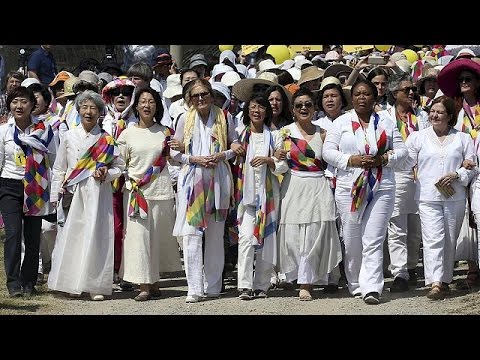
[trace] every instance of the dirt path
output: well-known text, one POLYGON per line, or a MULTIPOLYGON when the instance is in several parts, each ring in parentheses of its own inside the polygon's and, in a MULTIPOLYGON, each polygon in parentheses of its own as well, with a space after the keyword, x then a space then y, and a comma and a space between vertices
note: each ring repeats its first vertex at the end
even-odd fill
MULTIPOLYGON (((268 299, 257 299, 250 301, 242 301, 238 299, 234 279, 230 277, 226 287, 226 292, 221 298, 192 304, 185 304, 187 289, 185 277, 179 277, 161 280, 162 297, 157 299, 144 302, 137 302, 132 299, 138 292, 122 292, 118 290, 114 291, 112 298, 101 302, 90 301, 87 297, 80 299, 68 299, 63 296, 50 293, 45 297, 50 306, 37 308, 35 314, 76 315, 435 315, 480 314, 480 294, 477 289, 470 292, 457 290, 452 286, 451 296, 441 301, 433 301, 426 298, 427 289, 423 285, 423 281, 419 281, 417 288, 404 293, 391 294, 388 289, 393 279, 385 279, 385 290, 379 305, 367 305, 360 299, 356 299, 350 296, 345 289, 340 289, 338 293, 333 295, 324 294, 322 289, 314 288, 314 300, 309 302, 299 302, 297 291, 289 291, 280 289, 270 291, 268 299)), ((456 279, 465 278, 465 269, 456 269, 456 279)), ((41 291, 48 291, 43 285, 41 291)))

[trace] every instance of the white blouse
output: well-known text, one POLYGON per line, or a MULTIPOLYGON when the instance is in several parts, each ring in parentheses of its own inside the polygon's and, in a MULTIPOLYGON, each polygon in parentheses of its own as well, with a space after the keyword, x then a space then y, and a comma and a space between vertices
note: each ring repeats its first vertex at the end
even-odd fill
POLYGON ((420 201, 458 201, 466 198, 466 187, 474 175, 474 171, 463 168, 461 163, 466 159, 475 160, 474 146, 473 141, 469 135, 451 128, 448 134, 441 143, 432 127, 429 128, 415 132, 408 137, 406 143, 409 152, 409 156, 406 162, 406 166, 412 167, 417 164, 417 186, 415 196, 415 200, 420 201), (456 192, 453 196, 447 198, 440 193, 434 184, 443 176, 447 174, 457 171, 460 177, 458 180, 453 182, 453 187, 456 192))
MULTIPOLYGON (((352 121, 358 121, 358 117, 355 111, 351 111, 342 115, 335 120, 327 134, 323 148, 323 157, 325 161, 337 168, 337 177, 336 188, 351 189, 352 185, 355 180, 352 176, 357 168, 348 166, 348 161, 351 155, 360 155, 357 144, 357 140, 353 131, 352 125, 352 121)), ((407 149, 398 130, 393 122, 384 115, 379 114, 381 126, 385 129, 388 139, 389 148, 393 150, 394 154, 389 154, 389 160, 387 165, 383 168, 382 177, 379 190, 388 190, 395 189, 395 178, 393 168, 402 165, 408 154, 407 149)), ((372 115, 372 127, 373 125, 373 113, 372 115)), ((372 170, 376 173, 376 168, 372 170)))

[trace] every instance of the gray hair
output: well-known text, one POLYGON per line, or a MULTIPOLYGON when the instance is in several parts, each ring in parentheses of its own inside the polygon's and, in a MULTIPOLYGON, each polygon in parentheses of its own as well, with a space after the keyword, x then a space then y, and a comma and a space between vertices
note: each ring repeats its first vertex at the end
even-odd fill
POLYGON ((393 74, 389 76, 388 90, 391 92, 397 91, 400 87, 401 82, 405 81, 409 81, 413 83, 413 80, 411 75, 407 73, 401 73, 397 74, 393 74))
POLYGON ((90 100, 95 104, 98 109, 100 114, 103 114, 105 110, 105 104, 100 94, 97 93, 91 90, 85 90, 78 95, 75 100, 75 106, 77 111, 80 111, 80 107, 85 101, 90 100))

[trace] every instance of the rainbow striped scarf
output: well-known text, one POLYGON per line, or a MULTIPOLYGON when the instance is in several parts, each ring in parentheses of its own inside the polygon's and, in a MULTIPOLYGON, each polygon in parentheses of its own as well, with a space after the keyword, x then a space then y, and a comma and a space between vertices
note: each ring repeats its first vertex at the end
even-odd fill
POLYGON ((58 130, 58 128, 61 122, 60 117, 56 114, 50 111, 48 111, 44 114, 42 114, 35 117, 36 121, 42 121, 46 124, 51 126, 52 130, 54 131, 58 130))
POLYGON ((24 201, 23 210, 25 215, 36 216, 40 216, 48 214, 48 206, 44 206, 49 203, 50 198, 49 189, 49 170, 50 166, 47 155, 48 151, 48 146, 53 137, 53 132, 50 126, 44 124, 42 120, 33 125, 33 129, 29 135, 24 135, 20 140, 18 132, 18 128, 14 126, 14 142, 21 147, 25 155, 25 174, 23 179, 24 191, 24 201))
POLYGON ((468 133, 475 142, 478 134, 475 128, 480 125, 480 104, 476 104, 474 109, 474 113, 472 113, 471 108, 464 98, 463 105, 464 115, 462 125, 462 132, 468 133))
POLYGON ((115 158, 117 158, 119 154, 119 150, 114 139, 105 130, 101 129, 101 135, 97 142, 88 149, 85 153, 78 161, 67 179, 63 183, 64 188, 76 184, 93 175, 93 172, 100 167, 107 166, 113 162, 115 158))
POLYGON ((404 142, 406 141, 411 132, 416 131, 418 131, 418 120, 416 116, 412 112, 408 112, 407 115, 407 120, 406 122, 402 121, 397 115, 397 126, 400 133, 404 142))
MULTIPOLYGON (((361 219, 364 211, 373 198, 379 187, 382 176, 382 166, 376 167, 376 176, 373 175, 373 169, 371 168, 361 170, 361 172, 354 182, 352 188, 351 193, 352 197, 351 212, 358 212, 359 219, 361 219)), ((366 132, 358 121, 352 121, 352 129, 357 141, 357 145, 361 154, 382 155, 386 153, 389 149, 389 144, 386 132, 379 124, 380 118, 375 112, 373 122, 373 128, 374 134, 375 144, 369 143, 368 137, 368 133, 372 126, 371 123, 366 132)))
MULTIPOLYGON (((215 204, 215 177, 218 176, 219 167, 223 165, 219 163, 215 169, 201 169, 197 164, 191 164, 187 174, 185 180, 193 177, 192 182, 193 186, 186 188, 188 201, 187 206, 186 218, 189 225, 203 229, 207 228, 207 220, 206 215, 210 214, 215 216, 215 221, 220 222, 225 221, 228 212, 228 208, 217 208, 215 204), (203 182, 203 178, 206 171, 210 171, 210 179, 207 190, 204 190, 203 182)), ((214 123, 212 130, 210 153, 211 154, 226 150, 227 142, 227 129, 226 120, 223 111, 216 106, 212 106, 210 116, 214 116, 214 123)), ((196 121, 202 121, 197 116, 196 110, 193 107, 187 112, 186 117, 184 139, 185 148, 187 154, 192 154, 193 145, 191 140, 194 135, 194 129, 196 125, 196 121)), ((222 184, 218 184, 221 189, 225 185, 227 178, 217 179, 222 184)), ((229 165, 225 162, 228 171, 230 171, 229 165)), ((229 181, 231 182, 232 175, 229 173, 229 181)))
POLYGON ((281 131, 281 135, 284 139, 284 149, 288 152, 290 152, 290 159, 286 160, 290 169, 298 171, 307 171, 316 172, 323 171, 324 167, 321 159, 318 159, 314 156, 316 155, 314 151, 310 146, 306 140, 293 137, 291 134, 289 129, 283 128, 281 131))
MULTIPOLYGON (((193 170, 193 185, 191 189, 187 189, 188 198, 186 218, 189 225, 204 229, 207 228, 207 220, 206 215, 210 214, 215 216, 215 221, 220 222, 225 221, 228 213, 228 208, 224 209, 217 209, 215 203, 215 173, 216 169, 202 169, 196 164, 190 167, 189 172, 193 170), (210 171, 210 178, 206 194, 203 185, 203 176, 205 171, 210 171)), ((212 147, 216 149, 219 145, 212 136, 212 147)), ((222 181, 226 181, 226 179, 222 179, 222 181)))
MULTIPOLYGON (((126 121, 122 118, 117 120, 114 131, 113 136, 113 137, 116 141, 120 135, 126 128, 126 121)), ((112 181, 112 190, 114 193, 119 191, 120 189, 120 178, 117 178, 112 181)))
POLYGON ((420 95, 420 108, 424 110, 424 111, 428 111, 427 110, 433 100, 427 96, 422 95, 421 97, 420 95))
MULTIPOLYGON (((255 200, 256 212, 256 217, 253 234, 256 239, 255 248, 262 248, 265 240, 272 241, 276 241, 276 231, 277 227, 276 218, 273 189, 273 184, 272 173, 265 164, 265 182, 263 187, 257 195, 255 200)), ((254 156, 248 152, 254 152, 253 148, 249 146, 251 134, 251 128, 247 125, 240 135, 240 141, 246 152, 246 157, 239 158, 239 161, 234 170, 237 176, 235 191, 235 201, 238 214, 237 225, 242 223, 244 211, 244 206, 250 204, 243 204, 247 166, 245 166, 254 156)), ((273 137, 268 128, 264 125, 264 142, 268 136, 268 149, 267 156, 273 156, 274 150, 273 137)), ((250 184, 249 188, 255 185, 250 184)), ((250 183, 255 180, 250 179, 250 183)))
POLYGON ((131 186, 131 190, 129 202, 128 216, 133 217, 139 216, 143 219, 147 219, 148 215, 148 207, 147 202, 140 188, 157 178, 163 170, 168 160, 170 149, 168 145, 168 142, 174 134, 173 130, 167 127, 164 132, 165 138, 162 145, 163 149, 159 156, 157 157, 152 165, 138 182, 134 180, 130 180, 131 186))

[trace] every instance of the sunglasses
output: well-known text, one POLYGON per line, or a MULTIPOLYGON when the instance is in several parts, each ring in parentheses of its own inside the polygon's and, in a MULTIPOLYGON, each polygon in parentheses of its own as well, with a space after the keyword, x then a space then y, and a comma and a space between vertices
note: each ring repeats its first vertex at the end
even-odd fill
POLYGON ((199 99, 200 97, 205 98, 209 96, 211 94, 208 92, 204 92, 200 93, 192 94, 189 96, 194 99, 199 99))
POLYGON ((133 92, 134 92, 134 88, 130 86, 126 86, 128 87, 120 87, 110 90, 110 94, 113 96, 118 96, 121 94, 123 94, 125 96, 132 96, 133 92))
POLYGON ((468 83, 472 81, 473 79, 472 77, 466 76, 464 77, 460 77, 458 78, 458 82, 461 83, 465 82, 468 83))
POLYGON ((311 102, 307 102, 303 103, 298 103, 294 104, 294 108, 299 110, 300 109, 305 106, 308 110, 309 109, 313 108, 314 104, 311 102))
POLYGON ((400 91, 401 91, 408 95, 411 92, 409 91, 417 92, 417 87, 413 86, 411 87, 407 87, 399 89, 397 90, 400 91))

